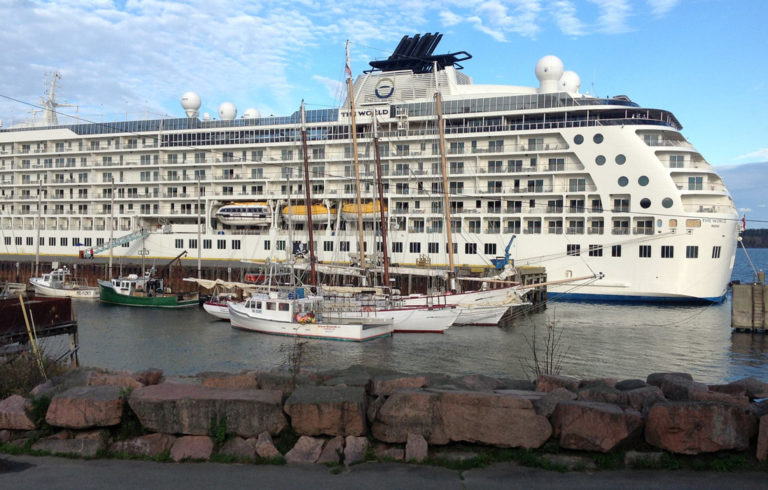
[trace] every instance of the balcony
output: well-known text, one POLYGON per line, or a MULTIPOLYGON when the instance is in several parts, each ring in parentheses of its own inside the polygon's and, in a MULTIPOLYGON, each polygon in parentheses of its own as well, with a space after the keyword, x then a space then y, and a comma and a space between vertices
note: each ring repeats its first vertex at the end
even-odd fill
POLYGON ((653 235, 653 229, 649 227, 636 227, 634 228, 633 229, 633 234, 638 235, 653 235))
POLYGON ((594 235, 600 235, 604 234, 604 227, 589 227, 587 230, 587 234, 594 235))

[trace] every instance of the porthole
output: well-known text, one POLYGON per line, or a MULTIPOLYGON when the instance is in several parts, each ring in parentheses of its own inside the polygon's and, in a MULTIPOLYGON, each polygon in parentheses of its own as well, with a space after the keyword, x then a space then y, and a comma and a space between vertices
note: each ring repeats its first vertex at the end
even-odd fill
POLYGON ((604 138, 602 134, 600 133, 598 133, 594 135, 593 138, 594 143, 598 144, 602 143, 604 138))
POLYGON ((583 143, 584 139, 582 135, 581 134, 577 134, 574 138, 574 143, 578 145, 583 143))
POLYGON ((649 180, 647 176, 642 176, 638 178, 638 184, 641 186, 646 186, 649 182, 649 180))
POLYGON ((615 157, 615 161, 618 165, 622 165, 626 162, 626 158, 625 155, 621 154, 620 154, 615 157))
POLYGON ((662 201, 662 206, 665 208, 671 208, 673 204, 673 200, 670 198, 664 198, 662 201))
POLYGON ((646 198, 642 198, 640 202, 640 206, 644 209, 646 209, 650 207, 651 206, 651 202, 650 199, 646 198))
POLYGON ((623 176, 619 178, 618 181, 619 186, 623 187, 627 186, 629 181, 627 177, 623 176))
POLYGON ((605 156, 601 155, 598 155, 595 159, 596 164, 599 165, 603 165, 606 163, 606 159, 605 156))

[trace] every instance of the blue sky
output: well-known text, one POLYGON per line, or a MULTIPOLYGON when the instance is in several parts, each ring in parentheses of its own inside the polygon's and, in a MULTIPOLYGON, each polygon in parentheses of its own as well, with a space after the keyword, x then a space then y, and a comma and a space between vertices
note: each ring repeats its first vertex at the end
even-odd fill
POLYGON ((228 100, 236 105, 240 113, 253 106, 263 114, 287 114, 297 109, 303 97, 310 107, 333 107, 341 103, 345 40, 351 40, 352 68, 356 75, 368 67, 367 60, 387 57, 403 35, 437 31, 445 33, 438 52, 465 50, 474 56, 463 65, 475 83, 537 85, 533 66, 545 54, 555 54, 582 78, 582 91, 602 96, 626 94, 641 105, 672 110, 684 126, 683 133, 715 167, 768 161, 768 66, 763 25, 768 18, 768 2, 760 0, 480 0, 260 1, 220 0, 7 0, 0 5, 1 19, 0 117, 5 127, 30 117, 31 107, 5 98, 36 104, 43 92, 46 72, 61 71, 59 97, 79 106, 78 116, 91 121, 183 116, 178 98, 189 89, 198 92, 204 101, 201 111, 216 114, 218 105, 228 100))

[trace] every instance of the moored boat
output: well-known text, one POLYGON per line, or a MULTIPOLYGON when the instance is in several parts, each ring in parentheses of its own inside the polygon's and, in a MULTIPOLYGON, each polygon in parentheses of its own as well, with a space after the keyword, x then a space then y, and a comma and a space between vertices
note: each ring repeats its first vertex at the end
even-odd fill
POLYGON ((270 294, 257 294, 241 303, 229 303, 230 321, 234 328, 278 335, 344 341, 366 341, 391 336, 393 329, 392 319, 366 318, 353 319, 327 312, 323 306, 324 299, 320 297, 296 297, 301 294, 271 292, 270 294))
POLYGON ((170 308, 175 308, 195 306, 199 304, 198 291, 184 292, 174 292, 169 288, 164 288, 162 279, 152 277, 151 272, 147 272, 143 277, 133 274, 124 277, 114 278, 109 281, 99 280, 100 292, 99 298, 102 302, 127 306, 170 308))
POLYGON ((271 218, 271 211, 266 202, 237 202, 225 205, 218 209, 216 213, 216 217, 222 224, 233 226, 265 226, 270 224, 271 218))
POLYGON ((33 285, 36 295, 55 297, 70 297, 94 299, 99 297, 99 288, 94 286, 88 286, 84 281, 73 278, 69 269, 66 266, 53 269, 50 273, 45 273, 40 277, 36 277, 30 278, 30 283, 33 285))
MULTIPOLYGON (((287 221, 291 221, 295 223, 306 223, 308 219, 307 207, 304 205, 292 205, 290 206, 284 206, 282 209, 283 218, 287 221)), ((335 217, 337 212, 335 208, 330 208, 321 204, 313 204, 311 207, 312 217, 317 220, 326 219, 330 217, 335 217)))

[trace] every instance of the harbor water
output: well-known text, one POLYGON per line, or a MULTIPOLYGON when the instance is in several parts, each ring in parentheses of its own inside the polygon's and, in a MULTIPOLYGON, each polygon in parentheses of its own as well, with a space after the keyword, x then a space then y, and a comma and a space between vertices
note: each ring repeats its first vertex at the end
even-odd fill
MULTIPOLYGON (((561 362, 561 374, 582 377, 644 378, 651 372, 678 371, 691 373, 698 381, 715 383, 753 376, 768 382, 768 337, 763 334, 732 333, 730 325, 730 298, 721 304, 700 306, 557 302, 551 297, 546 311, 520 317, 500 327, 452 327, 444 334, 397 334, 390 338, 361 343, 308 340, 303 348, 302 369, 325 370, 360 364, 408 372, 431 372, 455 375, 477 373, 500 377, 531 378, 532 342, 534 334, 541 348, 549 327, 558 336, 556 360, 561 362)), ((143 309, 102 304, 94 301, 78 300, 75 306, 79 322, 80 364, 118 370, 139 370, 152 367, 162 369, 168 374, 190 374, 208 371, 238 372, 242 370, 285 367, 295 343, 294 339, 235 330, 227 322, 217 320, 198 307, 179 310, 143 309)), ((732 279, 751 282, 754 274, 743 250, 739 249, 732 279)), ((749 256, 759 270, 768 267, 768 249, 749 249, 749 256)), ((63 342, 49 341, 46 347, 51 354, 64 350, 63 342)))

